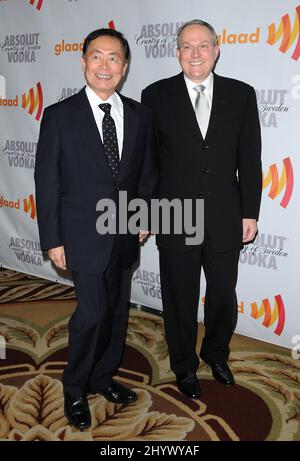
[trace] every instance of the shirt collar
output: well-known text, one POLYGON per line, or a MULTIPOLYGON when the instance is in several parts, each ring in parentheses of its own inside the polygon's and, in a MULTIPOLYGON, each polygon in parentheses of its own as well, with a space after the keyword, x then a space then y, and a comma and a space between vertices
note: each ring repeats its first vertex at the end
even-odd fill
MULTIPOLYGON (((209 94, 212 92, 213 86, 213 81, 214 77, 212 72, 210 72, 209 76, 202 82, 201 82, 206 88, 207 93, 209 94)), ((199 83, 197 83, 188 78, 184 73, 184 78, 188 89, 191 90, 197 85, 199 85, 199 83)))
POLYGON ((93 109, 99 106, 99 104, 108 103, 117 110, 120 108, 120 104, 122 105, 121 99, 120 98, 116 92, 115 92, 106 100, 105 101, 100 98, 89 85, 86 85, 85 91, 88 99, 92 108, 93 109))

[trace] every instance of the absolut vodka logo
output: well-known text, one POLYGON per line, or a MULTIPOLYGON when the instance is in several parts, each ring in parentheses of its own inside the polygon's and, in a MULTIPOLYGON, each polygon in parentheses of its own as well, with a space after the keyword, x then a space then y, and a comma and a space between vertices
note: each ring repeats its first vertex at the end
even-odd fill
POLYGON ((150 272, 145 270, 137 269, 133 275, 133 283, 140 286, 145 296, 150 296, 148 297, 154 298, 161 299, 160 274, 155 272, 150 272))
POLYGON ((40 33, 31 33, 12 35, 6 35, 1 45, 2 52, 6 54, 9 63, 31 63, 36 62, 37 57, 37 53, 41 48, 39 43, 40 37, 40 33))
POLYGON ((60 94, 57 98, 57 100, 58 102, 63 100, 71 96, 76 94, 81 89, 77 88, 69 87, 65 87, 61 89, 61 93, 60 94))
POLYGON ((14 254, 19 261, 35 266, 39 266, 42 267, 43 263, 43 257, 42 252, 40 246, 40 242, 23 238, 19 236, 11 236, 9 244, 9 248, 14 254))
POLYGON ((11 168, 22 168, 29 169, 33 170, 35 166, 35 159, 37 144, 37 142, 20 140, 8 139, 2 147, 2 155, 5 157, 8 164, 11 168))
POLYGON ((259 116, 262 127, 266 127, 275 128, 278 126, 279 118, 282 114, 289 112, 289 107, 286 102, 288 91, 287 89, 255 89, 256 93, 258 105, 259 116))
POLYGON ((288 253, 286 250, 286 243, 288 238, 284 236, 275 235, 271 234, 259 233, 253 243, 245 246, 241 251, 240 254, 239 262, 243 264, 248 264, 253 266, 257 266, 262 268, 267 269, 277 270, 280 259, 288 259, 288 253))
POLYGON ((141 31, 135 35, 136 45, 144 47, 145 51, 145 55, 147 59, 156 58, 176 57, 177 39, 177 32, 183 23, 184 22, 174 22, 170 23, 161 23, 142 25, 141 31))

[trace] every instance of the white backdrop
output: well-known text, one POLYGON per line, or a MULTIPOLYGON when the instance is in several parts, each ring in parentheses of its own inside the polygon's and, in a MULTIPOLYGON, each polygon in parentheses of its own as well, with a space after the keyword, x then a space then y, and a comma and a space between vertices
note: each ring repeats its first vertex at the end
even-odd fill
MULTIPOLYGON (((300 0, 253 0, 249 2, 237 0, 211 0, 207 2, 196 0, 129 0, 0 0, 0 232, 0 265, 8 268, 69 284, 71 280, 58 272, 44 259, 40 250, 35 212, 33 172, 41 114, 44 107, 77 92, 84 84, 79 58, 83 39, 89 32, 100 27, 114 27, 124 33, 130 44, 132 55, 129 73, 122 90, 124 94, 139 100, 141 90, 151 82, 178 73, 180 69, 175 54, 175 33, 182 22, 196 18, 210 22, 220 36, 221 56, 216 70, 218 74, 243 80, 254 86, 257 92, 263 137, 263 163, 264 185, 258 238, 241 252, 238 284, 239 320, 236 332, 291 348, 292 337, 300 333, 297 285, 300 281, 298 265, 300 254, 298 239, 300 222, 298 172, 300 173, 299 109, 300 101, 300 0)), ((132 286, 132 301, 161 310, 160 287, 157 251, 152 237, 142 249, 140 266, 134 275, 132 286)), ((199 319, 203 319, 203 301, 206 280, 202 280, 199 304, 199 319)))

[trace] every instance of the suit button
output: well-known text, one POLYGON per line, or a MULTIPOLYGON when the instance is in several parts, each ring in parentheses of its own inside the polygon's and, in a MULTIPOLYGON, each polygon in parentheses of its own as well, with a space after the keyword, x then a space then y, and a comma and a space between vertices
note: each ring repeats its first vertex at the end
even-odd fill
POLYGON ((199 198, 202 199, 204 199, 204 193, 200 192, 199 194, 199 198))
POLYGON ((116 185, 115 188, 116 191, 119 191, 119 186, 116 185))
POLYGON ((204 168, 203 170, 202 168, 202 173, 205 174, 211 173, 210 172, 210 170, 206 168, 204 168))

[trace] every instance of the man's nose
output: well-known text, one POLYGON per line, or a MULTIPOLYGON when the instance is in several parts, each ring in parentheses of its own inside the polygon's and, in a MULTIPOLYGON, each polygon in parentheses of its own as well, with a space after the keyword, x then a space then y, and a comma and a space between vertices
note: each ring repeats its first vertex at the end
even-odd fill
POLYGON ((199 47, 192 47, 192 57, 196 57, 200 56, 200 51, 199 47))
POLYGON ((108 69, 109 67, 109 62, 108 58, 103 58, 99 64, 100 64, 100 68, 103 69, 108 69))

